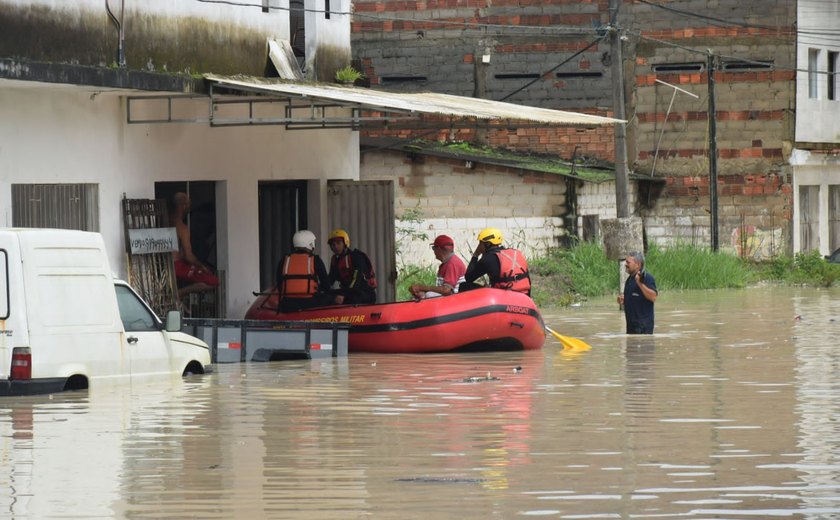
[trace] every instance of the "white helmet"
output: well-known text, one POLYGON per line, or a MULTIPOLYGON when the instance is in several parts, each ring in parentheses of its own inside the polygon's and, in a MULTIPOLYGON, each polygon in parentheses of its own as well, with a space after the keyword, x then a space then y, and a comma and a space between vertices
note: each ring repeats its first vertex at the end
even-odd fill
POLYGON ((304 248, 311 251, 315 249, 316 236, 311 231, 307 230, 300 230, 293 235, 293 246, 296 248, 304 248))

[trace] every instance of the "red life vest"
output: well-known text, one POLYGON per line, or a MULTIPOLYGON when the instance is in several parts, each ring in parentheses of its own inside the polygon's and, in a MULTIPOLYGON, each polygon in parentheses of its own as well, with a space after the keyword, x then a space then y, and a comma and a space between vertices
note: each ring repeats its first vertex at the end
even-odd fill
POLYGON ((495 252, 500 264, 499 278, 492 283, 492 287, 496 288, 528 293, 531 287, 528 270, 527 262, 523 254, 519 250, 513 249, 501 249, 495 252))
MULTIPOLYGON (((353 264, 351 251, 347 250, 341 257, 333 256, 332 261, 333 266, 337 266, 341 288, 350 288, 355 286, 354 273, 357 268, 353 264)), ((366 260, 369 269, 367 272, 359 271, 364 278, 366 283, 370 288, 375 290, 377 286, 375 271, 372 262, 366 254, 359 250, 352 251, 359 254, 366 260)))
POLYGON ((297 298, 305 298, 312 297, 318 290, 318 281, 315 266, 315 258, 313 254, 299 252, 295 252, 286 256, 283 263, 280 282, 281 288, 281 293, 283 297, 297 298))

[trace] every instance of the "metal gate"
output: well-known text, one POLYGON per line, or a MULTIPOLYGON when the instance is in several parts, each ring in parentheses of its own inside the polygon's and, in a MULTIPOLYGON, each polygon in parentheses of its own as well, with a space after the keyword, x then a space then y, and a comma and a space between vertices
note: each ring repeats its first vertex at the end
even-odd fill
MULTIPOLYGON (((136 255, 132 254, 128 230, 166 228, 170 227, 166 201, 159 199, 155 200, 143 199, 130 199, 124 198, 122 202, 126 252, 128 263, 129 284, 137 290, 158 316, 165 316, 167 311, 178 308, 172 252, 167 251, 136 255)), ((173 247, 177 248, 177 238, 173 247)))
POLYGON ((829 255, 840 247, 840 185, 829 185, 829 206, 828 210, 829 214, 829 255))
POLYGON ((330 229, 341 228, 347 231, 350 237, 352 248, 361 250, 368 254, 374 264, 378 283, 377 302, 395 301, 396 293, 394 200, 394 189, 391 181, 331 181, 328 190, 328 221, 330 229))
POLYGON ((800 252, 808 252, 815 249, 819 249, 820 242, 819 231, 819 186, 815 185, 799 185, 799 213, 800 235, 800 252))

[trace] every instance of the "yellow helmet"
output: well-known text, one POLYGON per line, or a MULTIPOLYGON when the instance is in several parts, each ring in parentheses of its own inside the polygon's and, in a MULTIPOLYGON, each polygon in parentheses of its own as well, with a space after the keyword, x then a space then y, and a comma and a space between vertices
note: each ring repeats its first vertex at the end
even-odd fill
POLYGON ((334 229, 329 235, 328 242, 336 238, 342 238, 345 244, 345 247, 350 248, 350 240, 349 236, 345 230, 341 229, 334 229))
POLYGON ((481 242, 485 242, 489 243, 493 245, 501 245, 503 237, 501 231, 495 228, 489 227, 481 231, 478 235, 478 240, 481 242))

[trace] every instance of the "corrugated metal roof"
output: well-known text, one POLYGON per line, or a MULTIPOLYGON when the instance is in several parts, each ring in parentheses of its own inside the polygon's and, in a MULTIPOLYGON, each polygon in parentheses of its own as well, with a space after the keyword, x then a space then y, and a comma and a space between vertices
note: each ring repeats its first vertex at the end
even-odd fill
POLYGON ((206 78, 217 85, 274 95, 310 99, 352 105, 371 110, 388 110, 469 118, 494 121, 526 121, 550 125, 605 125, 625 122, 617 119, 557 110, 533 107, 483 99, 435 93, 397 93, 371 89, 309 83, 285 82, 264 78, 225 77, 207 74, 206 78))

